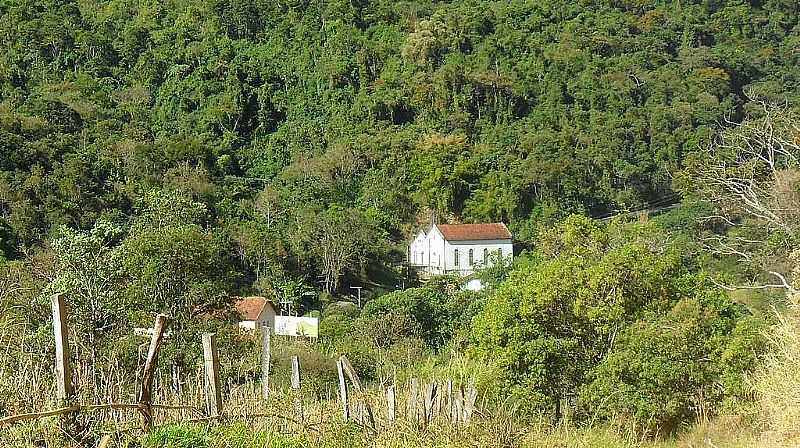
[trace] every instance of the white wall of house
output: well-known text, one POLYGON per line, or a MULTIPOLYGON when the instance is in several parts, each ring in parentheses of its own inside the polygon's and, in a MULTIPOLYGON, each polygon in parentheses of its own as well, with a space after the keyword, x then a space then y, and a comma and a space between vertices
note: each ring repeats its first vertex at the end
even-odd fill
POLYGON ((509 258, 513 256, 513 246, 510 240, 478 240, 474 241, 462 241, 446 242, 445 251, 446 256, 445 259, 447 271, 455 271, 463 275, 467 275, 472 273, 476 270, 488 266, 496 260, 499 256, 505 259, 509 258), (472 261, 470 264, 470 251, 472 251, 472 261))
POLYGON ((427 250, 429 261, 428 265, 432 272, 443 273, 446 268, 446 242, 440 231, 435 226, 427 233, 428 248, 427 250))
POLYGON ((424 271, 434 274, 457 273, 463 275, 468 275, 496 260, 499 255, 507 259, 513 257, 513 247, 511 239, 495 240, 447 241, 437 227, 433 226, 427 234, 420 232, 408 247, 408 255, 410 264, 422 267, 424 271), (470 263, 470 251, 472 251, 472 263, 470 263))
POLYGON ((428 262, 426 257, 427 251, 427 239, 424 232, 420 232, 412 242, 409 248, 409 264, 415 265, 426 266, 428 262))
POLYGON ((239 322, 239 327, 245 329, 254 330, 259 329, 264 326, 269 326, 274 333, 275 325, 275 319, 276 313, 272 306, 271 307, 268 303, 262 310, 260 314, 256 320, 243 320, 239 322))

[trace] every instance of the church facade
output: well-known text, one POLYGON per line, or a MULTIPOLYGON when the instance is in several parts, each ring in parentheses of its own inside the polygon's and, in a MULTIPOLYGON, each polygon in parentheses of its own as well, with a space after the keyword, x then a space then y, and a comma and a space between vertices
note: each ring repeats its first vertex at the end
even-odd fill
POLYGON ((485 223, 481 224, 433 224, 427 232, 420 231, 409 245, 407 254, 409 265, 415 268, 423 275, 452 275, 467 276, 484 267, 488 267, 501 260, 510 259, 513 255, 512 235, 504 223, 485 223))

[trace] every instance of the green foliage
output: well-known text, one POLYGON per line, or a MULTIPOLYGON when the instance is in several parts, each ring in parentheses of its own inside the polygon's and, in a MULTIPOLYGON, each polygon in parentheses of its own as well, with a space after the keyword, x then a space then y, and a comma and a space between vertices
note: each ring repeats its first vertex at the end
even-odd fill
POLYGON ((98 221, 92 229, 86 232, 78 231, 62 226, 52 244, 52 248, 55 255, 55 270, 58 274, 43 291, 41 301, 45 302, 49 301, 49 296, 55 293, 63 293, 69 298, 70 312, 84 334, 88 334, 91 343, 95 338, 117 328, 125 312, 124 304, 118 286, 121 274, 118 267, 119 259, 118 255, 114 250, 123 237, 123 230, 118 226, 106 221, 98 221))
POLYGON ((543 238, 533 257, 515 268, 473 321, 473 353, 498 365, 513 393, 528 395, 528 402, 544 410, 555 409, 557 416, 563 399, 576 402, 576 391, 587 384, 588 396, 582 396, 587 415, 627 414, 648 429, 672 430, 699 410, 691 400, 700 397, 714 402, 743 393, 742 377, 727 377, 733 371, 743 372, 745 365, 731 366, 732 353, 756 349, 759 345, 743 324, 744 309, 714 288, 703 275, 693 271, 693 263, 682 256, 679 245, 665 243, 652 225, 626 225, 618 221, 604 226, 582 217, 571 217, 543 238), (717 386, 725 377, 729 381, 721 391, 717 386))
MULTIPOLYGON (((89 229, 99 219, 127 217, 152 187, 178 190, 206 205, 208 224, 260 221, 283 242, 291 242, 300 217, 337 207, 367 215, 395 238, 413 218, 430 207, 472 221, 505 220, 514 226, 528 222, 541 206, 595 213, 631 208, 670 194, 670 173, 712 136, 729 111, 752 111, 758 108, 742 93, 751 90, 769 99, 796 98, 798 14, 782 2, 607 3, 592 5, 563 1, 543 5, 490 0, 400 3, 384 0, 351 4, 233 2, 177 3, 169 6, 19 1, 6 5, 0 26, 8 37, 0 63, 0 206, 10 231, 1 238, 15 258, 18 244, 27 247, 41 243, 60 225, 89 229), (264 190, 272 192, 263 214, 249 207, 264 190)), ((299 247, 284 267, 316 279, 322 268, 308 264, 309 247, 299 247)))
MULTIPOLYGON (((232 1, 152 3, 20 0, 3 5, 0 23, 5 51, 0 56, 0 259, 23 260, 28 281, 8 281, 19 296, 14 306, 34 304, 20 320, 32 324, 30 346, 46 335, 46 295, 66 291, 78 317, 80 333, 132 354, 131 327, 148 325, 157 311, 174 317, 177 345, 216 325, 231 296, 259 293, 298 300, 301 312, 313 310, 355 284, 388 290, 400 282, 392 267, 404 257, 399 242, 432 211, 465 222, 505 220, 532 254, 509 273, 486 271, 496 294, 484 301, 436 279, 426 287, 387 294, 368 303, 361 316, 323 314, 322 332, 366 374, 382 361, 404 363, 423 352, 463 342, 466 323, 480 310, 472 331, 476 353, 499 363, 505 379, 542 406, 552 406, 587 382, 589 373, 626 334, 630 354, 643 351, 630 327, 665 317, 680 301, 716 295, 684 252, 648 227, 602 226, 574 218, 549 233, 545 230, 569 212, 603 215, 672 197, 674 171, 695 166, 697 147, 706 147, 728 117, 737 121, 760 106, 743 93, 752 91, 769 99, 798 100, 800 14, 786 1, 585 2, 467 1, 232 1)), ((728 390, 736 390, 751 336, 737 323, 722 333, 735 335, 719 359, 731 369, 713 371, 728 390)), ((769 253, 793 244, 785 233, 772 232, 764 238, 769 253)), ((662 221, 670 230, 695 220, 695 214, 662 221)), ((175 361, 176 347, 166 347, 165 361, 175 361)), ((732 236, 757 241, 745 230, 732 236)))
POLYGON ((307 446, 308 442, 303 435, 280 435, 262 431, 254 431, 243 425, 218 426, 210 428, 206 428, 184 424, 160 426, 141 439, 142 448, 217 448, 228 447, 251 448, 299 448, 307 446))
POLYGON ((322 340, 329 351, 346 355, 361 376, 372 379, 379 374, 388 374, 394 371, 411 369, 423 356, 442 349, 448 344, 460 345, 466 337, 472 317, 480 309, 481 301, 472 293, 460 291, 458 279, 448 277, 432 278, 426 286, 391 292, 371 300, 360 310, 344 303, 335 303, 328 306, 323 313, 320 329, 322 340))
POLYGON ((353 324, 354 318, 343 314, 326 314, 320 322, 320 337, 327 339, 341 339, 353 332, 354 328, 353 324))
POLYGON ((637 322, 623 331, 609 353, 591 374, 589 383, 581 389, 580 401, 587 413, 599 418, 628 417, 643 430, 653 433, 660 431, 672 432, 701 412, 711 414, 720 410, 726 398, 746 398, 748 390, 743 373, 752 367, 763 344, 752 324, 741 320, 744 310, 731 302, 720 292, 715 298, 706 291, 705 296, 682 299, 665 315, 657 319, 637 322))
POLYGON ((159 448, 201 448, 208 447, 208 437, 204 432, 187 425, 174 425, 170 426, 160 427, 143 439, 142 445, 146 447, 159 448))
POLYGON ((466 325, 471 317, 468 313, 473 309, 472 304, 476 299, 468 293, 458 291, 457 283, 453 283, 454 278, 433 279, 430 284, 424 287, 407 289, 386 294, 368 302, 354 325, 371 336, 376 346, 389 346, 403 337, 419 338, 432 348, 442 346, 466 325))
POLYGON ((192 316, 205 311, 217 309, 231 299, 226 289, 235 283, 235 277, 223 243, 220 238, 199 225, 205 214, 203 205, 187 200, 176 194, 151 194, 145 202, 127 237, 119 249, 119 260, 126 278, 125 291, 128 307, 147 313, 163 312, 173 317, 179 325, 192 316))

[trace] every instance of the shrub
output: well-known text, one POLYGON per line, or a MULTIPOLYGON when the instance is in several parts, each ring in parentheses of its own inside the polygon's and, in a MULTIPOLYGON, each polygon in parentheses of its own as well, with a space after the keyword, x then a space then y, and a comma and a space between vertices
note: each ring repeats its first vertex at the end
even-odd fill
POLYGON ((353 331, 354 318, 343 314, 325 314, 320 323, 320 337, 323 340, 338 340, 343 338, 352 333, 353 331))
POLYGON ((526 396, 542 410, 553 410, 558 419, 562 402, 573 402, 582 387, 581 408, 584 416, 610 417, 615 412, 631 415, 637 423, 672 429, 698 412, 706 411, 698 403, 742 393, 744 365, 735 359, 752 350, 758 340, 751 332, 757 325, 740 324, 747 314, 694 269, 696 263, 648 224, 624 225, 616 222, 605 227, 586 218, 572 217, 543 239, 538 250, 527 263, 517 266, 473 321, 471 353, 499 365, 509 395, 526 396))
POLYGON ((351 335, 338 342, 335 347, 335 351, 337 355, 345 355, 351 363, 359 376, 363 379, 370 379, 375 378, 378 361, 376 350, 370 344, 365 344, 363 339, 351 335))
POLYGON ((335 359, 330 355, 322 352, 319 346, 314 343, 297 340, 299 341, 284 341, 280 344, 275 344, 272 355, 272 375, 275 380, 276 387, 288 387, 291 373, 291 356, 298 356, 301 370, 302 382, 302 388, 304 392, 319 398, 327 396, 330 386, 336 384, 338 377, 335 359))
POLYGON ((364 308, 356 324, 357 328, 371 332, 377 346, 387 347, 397 340, 404 338, 419 338, 430 348, 438 348, 446 344, 460 331, 468 327, 472 316, 481 308, 476 293, 461 291, 458 282, 449 277, 433 278, 430 283, 424 287, 407 289, 386 294, 367 303, 364 308))
POLYGON ((656 319, 639 321, 627 328, 620 336, 612 351, 590 374, 591 382, 582 389, 580 398, 584 413, 603 418, 626 416, 638 428, 650 433, 660 431, 673 432, 683 423, 700 414, 712 414, 726 397, 743 392, 745 388, 742 376, 729 376, 731 371, 741 373, 748 367, 729 364, 731 353, 754 352, 759 349, 758 338, 740 337, 736 333, 748 333, 752 330, 747 321, 739 321, 745 312, 719 292, 712 300, 702 298, 680 300, 667 315, 656 319))
POLYGON ((436 291, 428 288, 412 288, 406 290, 393 292, 382 296, 371 301, 366 304, 359 318, 358 326, 365 329, 388 320, 386 316, 391 316, 392 323, 386 324, 400 333, 390 336, 398 336, 419 337, 429 343, 434 344, 438 335, 438 319, 440 312, 437 305, 444 300, 436 291))

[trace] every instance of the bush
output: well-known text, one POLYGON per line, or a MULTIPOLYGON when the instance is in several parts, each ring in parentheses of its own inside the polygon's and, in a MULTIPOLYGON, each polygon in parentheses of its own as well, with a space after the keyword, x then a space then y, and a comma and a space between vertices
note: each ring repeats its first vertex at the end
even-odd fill
POLYGON ((352 333, 353 331, 354 318, 343 314, 324 314, 324 316, 321 320, 319 329, 320 337, 323 341, 335 341, 343 338, 352 333))
POLYGON ((375 378, 377 370, 378 358, 376 351, 371 345, 365 343, 363 339, 355 336, 351 336, 341 340, 336 344, 334 349, 337 355, 345 355, 351 363, 359 376, 363 380, 375 378))
POLYGON ((702 408, 705 401, 741 395, 745 389, 742 376, 748 367, 737 360, 740 355, 752 363, 757 340, 752 331, 758 327, 744 312, 694 268, 698 264, 683 254, 682 247, 668 242, 652 225, 613 223, 605 227, 584 217, 572 217, 545 237, 529 261, 516 267, 473 321, 471 353, 499 365, 509 395, 528 396, 541 410, 550 411, 559 419, 562 402, 575 402, 576 392, 582 389, 580 404, 584 416, 610 417, 615 413, 627 414, 644 427, 673 429, 697 413, 716 410, 702 408))
POLYGON ((639 429, 652 434, 658 432, 674 432, 684 422, 689 421, 699 414, 713 414, 724 399, 746 390, 742 374, 749 366, 730 365, 731 354, 754 353, 761 349, 757 338, 740 337, 741 333, 749 333, 753 330, 748 321, 741 320, 745 311, 719 293, 712 299, 686 299, 679 301, 668 314, 654 320, 636 322, 623 332, 613 350, 590 374, 591 382, 582 389, 580 397, 582 408, 586 414, 602 418, 625 416, 639 429))
MULTIPOLYGON (((438 341, 439 331, 439 304, 445 300, 437 291, 429 288, 412 288, 406 290, 393 292, 382 296, 371 301, 366 304, 356 325, 362 329, 374 328, 375 325, 380 325, 386 329, 392 328, 391 333, 387 334, 387 339, 394 337, 418 337, 430 344, 435 345, 438 341)), ((391 339, 378 345, 387 346, 391 344, 391 339)))
POLYGON ((298 340, 274 344, 272 355, 272 376, 276 387, 289 388, 291 373, 291 356, 298 356, 302 379, 302 388, 304 392, 318 398, 326 397, 331 386, 337 384, 338 376, 336 362, 333 356, 322 352, 319 345, 315 343, 298 340))
POLYGON ((430 348, 436 349, 446 344, 459 332, 468 327, 472 317, 481 307, 476 293, 461 291, 458 282, 449 277, 433 278, 425 287, 407 289, 386 294, 367 303, 355 325, 362 331, 367 331, 372 336, 376 346, 386 347, 403 338, 421 339, 430 348))

